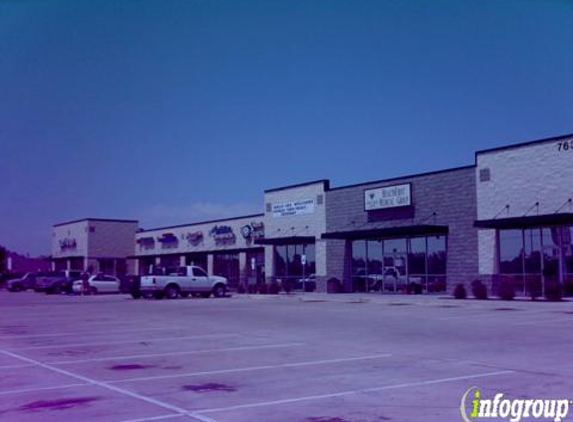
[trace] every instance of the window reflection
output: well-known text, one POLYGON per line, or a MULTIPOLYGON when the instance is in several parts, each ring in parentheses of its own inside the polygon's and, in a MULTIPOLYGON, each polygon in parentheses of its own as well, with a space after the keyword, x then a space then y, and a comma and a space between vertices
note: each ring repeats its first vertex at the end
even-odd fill
POLYGON ((387 239, 357 240, 352 243, 352 278, 354 291, 368 291, 373 290, 410 292, 435 291, 446 291, 446 236, 420 236, 422 237, 387 239))

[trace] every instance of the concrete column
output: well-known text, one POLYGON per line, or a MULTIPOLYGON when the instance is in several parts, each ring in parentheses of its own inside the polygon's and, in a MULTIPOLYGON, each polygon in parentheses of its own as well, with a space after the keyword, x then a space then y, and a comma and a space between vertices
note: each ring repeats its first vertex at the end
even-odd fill
POLYGON ((180 263, 179 265, 181 266, 185 266, 186 264, 186 257, 183 255, 181 255, 180 258, 180 263))
POLYGON ((214 257, 211 253, 207 255, 207 272, 210 276, 211 275, 213 274, 214 264, 214 257))
POLYGON ((265 265, 265 272, 266 282, 269 283, 272 281, 275 274, 274 265, 274 245, 264 245, 265 265))
POLYGON ((83 271, 87 271, 89 265, 89 261, 87 257, 84 258, 83 271))
POLYGON ((161 258, 158 256, 156 256, 155 259, 155 265, 159 266, 161 263, 161 258))
POLYGON ((133 270, 132 274, 137 275, 141 274, 140 273, 140 263, 138 258, 132 260, 133 270))
POLYGON ((247 264, 248 266, 247 260, 247 256, 246 252, 241 252, 239 253, 240 281, 238 282, 244 282, 246 285, 247 281, 247 270, 248 272, 247 264))
POLYGON ((71 270, 71 259, 67 259, 66 262, 66 268, 67 270, 71 270))

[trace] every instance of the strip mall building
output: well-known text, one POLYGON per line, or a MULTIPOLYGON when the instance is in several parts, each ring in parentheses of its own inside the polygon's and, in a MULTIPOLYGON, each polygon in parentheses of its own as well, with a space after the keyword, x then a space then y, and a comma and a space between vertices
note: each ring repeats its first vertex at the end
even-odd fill
POLYGON ((89 219, 55 225, 53 233, 53 267, 109 272, 146 274, 152 265, 172 266, 194 264, 202 266, 210 273, 228 277, 232 284, 310 279, 319 291, 327 291, 329 279, 336 278, 345 291, 395 291, 450 292, 457 283, 469 284, 478 278, 493 288, 503 279, 511 280, 518 291, 525 293, 530 280, 557 280, 566 285, 573 282, 573 134, 476 152, 474 164, 469 166, 333 188, 327 179, 266 190, 261 214, 146 230, 138 229, 136 221, 89 219))

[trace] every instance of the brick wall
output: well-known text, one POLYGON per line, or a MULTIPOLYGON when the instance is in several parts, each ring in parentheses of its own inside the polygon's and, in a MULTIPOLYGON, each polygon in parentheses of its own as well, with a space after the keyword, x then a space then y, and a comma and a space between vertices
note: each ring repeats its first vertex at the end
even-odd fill
MULTIPOLYGON (((351 230, 358 227, 362 229, 399 227, 419 224, 444 225, 449 227, 447 255, 448 291, 458 282, 469 284, 478 274, 478 253, 477 230, 472 226, 477 217, 476 202, 476 174, 474 166, 396 180, 331 190, 327 192, 326 199, 327 210, 326 219, 327 232, 351 230), (364 211, 364 190, 380 187, 398 185, 396 184, 412 183, 412 206, 406 213, 388 213, 386 218, 382 217, 377 221, 370 223, 368 213, 364 211)), ((335 277, 344 280, 345 285, 349 286, 351 252, 350 243, 342 240, 327 240, 328 252, 327 277, 335 277)))

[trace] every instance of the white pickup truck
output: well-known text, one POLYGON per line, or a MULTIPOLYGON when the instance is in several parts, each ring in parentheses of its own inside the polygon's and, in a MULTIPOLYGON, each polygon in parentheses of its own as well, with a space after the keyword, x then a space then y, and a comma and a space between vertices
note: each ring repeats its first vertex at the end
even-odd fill
POLYGON ((212 294, 216 297, 224 297, 227 290, 227 279, 219 276, 210 276, 201 268, 197 266, 185 266, 166 269, 163 275, 150 275, 141 277, 140 288, 141 292, 144 297, 152 297, 159 298, 166 297, 170 299, 178 298, 178 296, 187 297, 191 294, 198 296, 208 297, 212 294))

